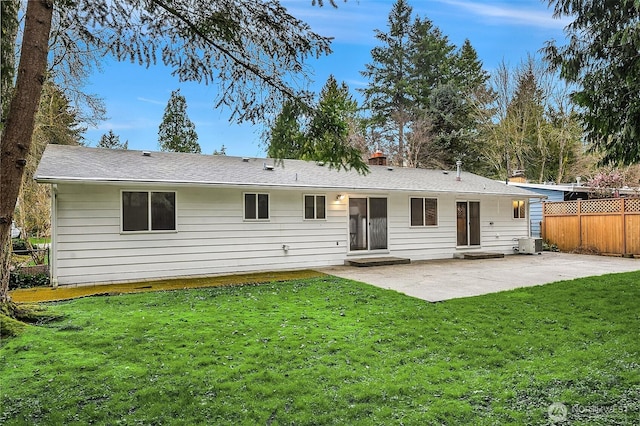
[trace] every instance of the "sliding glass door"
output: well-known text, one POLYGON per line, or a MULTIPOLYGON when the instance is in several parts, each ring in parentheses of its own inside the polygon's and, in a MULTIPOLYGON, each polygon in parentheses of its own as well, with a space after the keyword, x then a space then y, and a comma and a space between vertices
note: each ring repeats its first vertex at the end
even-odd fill
POLYGON ((387 198, 349 198, 349 233, 350 245, 349 247, 351 251, 366 250, 376 250, 387 249, 388 244, 387 225, 387 198))
POLYGON ((480 235, 480 203, 471 201, 460 201, 456 203, 457 219, 457 246, 479 246, 481 242, 480 235))

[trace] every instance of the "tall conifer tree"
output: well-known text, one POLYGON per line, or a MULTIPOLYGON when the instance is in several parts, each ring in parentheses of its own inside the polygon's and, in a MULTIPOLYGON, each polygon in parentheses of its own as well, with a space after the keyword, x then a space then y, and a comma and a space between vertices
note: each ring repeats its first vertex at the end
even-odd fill
POLYGON ((179 89, 172 92, 164 113, 162 122, 159 127, 159 145, 161 151, 197 153, 201 153, 201 149, 198 143, 198 137, 195 128, 195 124, 187 117, 187 105, 185 97, 180 94, 179 89))
POLYGON ((365 65, 365 70, 360 73, 369 80, 369 85, 360 91, 364 94, 364 107, 370 111, 372 126, 378 128, 384 137, 391 142, 389 148, 395 148, 396 164, 403 165, 406 159, 405 146, 405 132, 412 103, 410 87, 410 78, 413 72, 413 67, 409 53, 409 39, 412 27, 411 22, 412 8, 406 0, 397 0, 394 4, 388 18, 388 32, 376 30, 375 38, 380 41, 381 45, 374 47, 371 52, 372 62, 365 65))

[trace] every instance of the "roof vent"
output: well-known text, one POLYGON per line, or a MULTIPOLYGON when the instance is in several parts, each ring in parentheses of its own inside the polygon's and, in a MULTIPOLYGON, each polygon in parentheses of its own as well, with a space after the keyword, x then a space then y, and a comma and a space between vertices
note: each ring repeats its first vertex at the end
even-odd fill
POLYGON ((142 151, 142 155, 146 157, 150 157, 151 156, 151 152, 147 151, 142 151))
POLYGON ((242 161, 245 162, 249 162, 250 158, 246 157, 242 157, 242 161))
POLYGON ((272 165, 267 165, 265 161, 263 164, 263 169, 266 170, 272 171, 274 170, 274 166, 272 165))
POLYGON ((393 171, 394 169, 394 168, 390 166, 386 168, 388 169, 386 170, 393 171))
POLYGON ((323 166, 326 164, 322 161, 319 161, 315 163, 317 164, 317 165, 322 167, 323 166))

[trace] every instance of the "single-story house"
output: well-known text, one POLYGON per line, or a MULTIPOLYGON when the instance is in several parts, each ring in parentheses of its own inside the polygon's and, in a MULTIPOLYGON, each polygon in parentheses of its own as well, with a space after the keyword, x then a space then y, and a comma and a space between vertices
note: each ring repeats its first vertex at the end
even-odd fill
POLYGON ((138 280, 319 267, 342 264, 349 259, 371 256, 393 256, 419 260, 446 258, 479 250, 512 254, 519 238, 529 236, 528 199, 538 195, 520 188, 465 172, 401 168, 371 164, 369 174, 361 175, 354 171, 336 170, 317 162, 202 155, 194 154, 101 149, 75 146, 48 145, 34 178, 41 184, 52 184, 52 240, 51 271, 53 285, 124 282, 138 280))

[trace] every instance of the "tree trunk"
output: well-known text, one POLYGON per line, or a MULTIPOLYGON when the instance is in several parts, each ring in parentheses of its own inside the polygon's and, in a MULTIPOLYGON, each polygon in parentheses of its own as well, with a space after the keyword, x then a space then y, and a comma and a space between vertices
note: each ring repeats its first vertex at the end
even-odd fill
POLYGON ((8 292, 10 249, 10 229, 26 163, 30 148, 35 119, 47 67, 48 44, 53 14, 53 0, 30 0, 27 4, 21 54, 17 75, 15 92, 11 101, 0 145, 0 244, 0 269, 0 304, 11 301, 8 292))
POLYGON ((404 136, 404 132, 405 122, 406 122, 404 109, 402 105, 400 105, 398 116, 398 167, 405 167, 405 155, 404 136))

